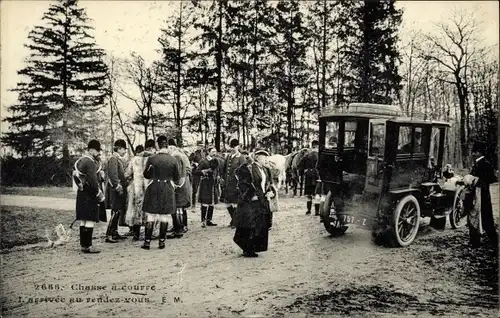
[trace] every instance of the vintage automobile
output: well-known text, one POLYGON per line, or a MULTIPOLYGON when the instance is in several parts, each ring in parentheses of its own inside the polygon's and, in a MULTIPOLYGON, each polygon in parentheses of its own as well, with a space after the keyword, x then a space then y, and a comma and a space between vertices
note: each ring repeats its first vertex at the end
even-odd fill
POLYGON ((395 247, 406 247, 414 241, 419 229, 421 218, 431 217, 430 225, 439 229, 444 229, 447 216, 453 229, 464 225, 463 193, 464 188, 459 178, 455 178, 452 184, 443 188, 444 180, 441 173, 442 169, 445 137, 449 124, 445 122, 414 119, 403 117, 400 106, 362 103, 354 103, 343 109, 325 109, 320 116, 319 122, 320 126, 318 168, 323 185, 323 193, 320 214, 326 230, 333 236, 343 235, 350 225, 355 225, 373 230, 372 235, 379 244, 395 247))

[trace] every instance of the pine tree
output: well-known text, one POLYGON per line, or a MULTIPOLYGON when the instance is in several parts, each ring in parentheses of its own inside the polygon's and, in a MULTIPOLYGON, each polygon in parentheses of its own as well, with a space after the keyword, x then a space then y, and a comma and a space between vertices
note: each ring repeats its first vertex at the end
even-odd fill
MULTIPOLYGON (((292 150, 293 146, 293 129, 294 115, 298 104, 296 101, 297 90, 303 88, 308 80, 307 67, 305 60, 307 47, 309 43, 308 34, 300 7, 299 1, 285 1, 283 0, 278 2, 276 9, 276 35, 271 48, 275 61, 272 66, 274 78, 275 79, 279 97, 286 101, 287 146, 289 154, 292 150)), ((280 132, 275 132, 279 136, 280 132)))
POLYGON ((344 34, 344 41, 348 42, 346 50, 349 61, 351 74, 348 79, 350 97, 351 101, 363 102, 384 103, 390 104, 401 88, 401 78, 398 72, 398 65, 399 53, 397 49, 398 31, 402 17, 402 10, 395 9, 395 0, 373 1, 364 0, 357 2, 343 2, 346 14, 342 15, 346 19, 344 23, 350 31, 344 34), (351 31, 355 31, 351 37, 351 31))
POLYGON ((103 61, 104 51, 96 47, 94 39, 90 32, 93 28, 88 25, 89 20, 83 9, 79 7, 76 0, 59 0, 57 4, 51 5, 41 20, 46 24, 37 26, 29 33, 27 46, 32 52, 26 60, 27 66, 17 73, 24 76, 25 80, 18 83, 14 91, 19 92, 18 103, 9 107, 12 116, 5 118, 11 127, 11 131, 3 141, 24 154, 32 154, 42 151, 49 146, 62 147, 63 158, 66 163, 69 159, 69 145, 78 140, 86 140, 91 136, 96 118, 94 112, 102 107, 106 93, 105 86, 107 67, 103 61))

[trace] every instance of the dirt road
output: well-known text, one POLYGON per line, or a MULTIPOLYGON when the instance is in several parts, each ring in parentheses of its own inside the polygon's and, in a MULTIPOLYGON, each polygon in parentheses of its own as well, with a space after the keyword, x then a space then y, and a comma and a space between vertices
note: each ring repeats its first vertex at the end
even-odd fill
POLYGON ((305 215, 303 198, 282 199, 280 212, 275 214, 273 227, 270 233, 270 250, 253 259, 242 258, 240 249, 231 241, 234 231, 226 227, 230 218, 222 207, 216 209, 214 219, 220 226, 211 228, 201 228, 198 221, 200 212, 189 214, 190 230, 183 239, 167 240, 167 249, 159 250, 154 240, 150 252, 140 249, 141 242, 126 241, 116 244, 103 243, 104 224, 99 224, 95 240, 102 253, 94 255, 80 254, 76 232, 71 243, 53 248, 36 248, 2 253, 2 315, 6 317, 32 316, 39 317, 80 316, 207 317, 305 316, 309 314, 329 316, 353 315, 370 317, 377 316, 429 315, 433 314, 459 316, 475 314, 486 317, 496 316, 498 305, 498 284, 491 284, 491 269, 485 267, 494 257, 489 250, 472 251, 465 247, 466 239, 465 230, 438 232, 424 226, 414 245, 404 249, 391 249, 375 246, 368 231, 352 228, 341 238, 330 238, 316 217, 305 215))

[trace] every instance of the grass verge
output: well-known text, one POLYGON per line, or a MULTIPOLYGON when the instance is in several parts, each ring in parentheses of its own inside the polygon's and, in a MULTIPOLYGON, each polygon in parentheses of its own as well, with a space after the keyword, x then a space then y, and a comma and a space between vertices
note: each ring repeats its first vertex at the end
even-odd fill
POLYGON ((76 192, 73 192, 72 187, 6 187, 2 186, 0 189, 1 194, 19 195, 48 197, 63 198, 73 199, 76 198, 76 192))
POLYGON ((52 239, 56 238, 55 233, 55 228, 60 222, 66 229, 75 217, 74 211, 65 211, 37 208, 2 206, 1 209, 1 247, 2 249, 29 244, 33 244, 48 241, 47 234, 52 239))

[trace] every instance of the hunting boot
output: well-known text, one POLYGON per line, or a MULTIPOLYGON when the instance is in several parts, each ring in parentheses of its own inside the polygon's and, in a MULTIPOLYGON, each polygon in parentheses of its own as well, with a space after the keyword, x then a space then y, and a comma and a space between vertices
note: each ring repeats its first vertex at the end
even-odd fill
POLYGON ((85 244, 85 233, 84 235, 85 228, 84 226, 80 226, 80 245, 82 249, 84 248, 85 244))
POLYGON ((315 216, 321 215, 320 214, 319 209, 320 211, 320 205, 319 203, 315 203, 314 205, 315 209, 315 216))
POLYGON ((160 225, 159 243, 159 249, 164 249, 165 247, 165 243, 166 235, 168 227, 168 222, 161 222, 160 225))
POLYGON ((182 231, 182 224, 178 214, 176 211, 176 213, 172 215, 173 221, 173 229, 174 231, 170 233, 166 236, 167 239, 180 238, 183 236, 182 231))
POLYGON ((306 215, 312 214, 311 213, 312 201, 307 201, 307 210, 306 215))
POLYGON ((230 206, 226 209, 228 209, 230 216, 231 220, 229 226, 229 227, 234 228, 233 222, 233 218, 235 210, 236 209, 232 206, 230 206))
POLYGON ((143 249, 149 250, 150 248, 150 244, 153 230, 154 226, 154 222, 147 222, 145 226, 145 235, 144 244, 140 247, 143 249))
POLYGON ((188 218, 187 211, 184 207, 182 210, 182 222, 184 229, 183 227, 183 231, 185 234, 188 230, 188 218))
POLYGON ((217 226, 217 224, 213 223, 212 220, 214 208, 215 207, 211 205, 211 206, 208 207, 207 220, 207 226, 217 226))
POLYGON ((202 204, 201 209, 201 217, 202 227, 205 227, 206 223, 204 222, 206 222, 207 210, 207 206, 203 206, 202 204))
POLYGON ((118 231, 118 222, 119 224, 120 214, 123 213, 119 211, 117 212, 116 213, 117 217, 116 218, 116 223, 113 229, 112 236, 113 239, 116 240, 124 240, 128 238, 125 236, 120 235, 118 231))
POLYGON ((111 214, 112 214, 111 217, 110 221, 109 221, 106 233, 106 238, 105 242, 110 243, 117 243, 118 241, 114 239, 113 234, 113 232, 116 224, 117 227, 118 221, 118 214, 116 211, 112 211, 111 214))
POLYGON ((85 253, 100 253, 100 250, 92 246, 92 240, 93 232, 93 228, 85 228, 87 227, 84 228, 85 232, 85 249, 82 251, 85 253))
POLYGON ((132 228, 133 235, 133 239, 134 241, 138 241, 140 236, 140 233, 141 225, 134 225, 132 228))

